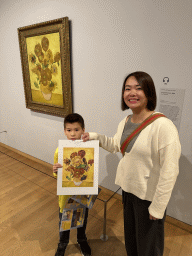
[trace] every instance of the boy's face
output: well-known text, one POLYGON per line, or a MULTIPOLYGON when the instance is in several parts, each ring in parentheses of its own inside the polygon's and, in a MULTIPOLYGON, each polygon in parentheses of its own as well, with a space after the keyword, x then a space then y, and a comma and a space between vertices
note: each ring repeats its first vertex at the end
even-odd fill
POLYGON ((85 130, 86 129, 82 129, 81 125, 77 122, 73 123, 66 123, 66 128, 65 126, 64 132, 68 140, 80 140, 85 130))

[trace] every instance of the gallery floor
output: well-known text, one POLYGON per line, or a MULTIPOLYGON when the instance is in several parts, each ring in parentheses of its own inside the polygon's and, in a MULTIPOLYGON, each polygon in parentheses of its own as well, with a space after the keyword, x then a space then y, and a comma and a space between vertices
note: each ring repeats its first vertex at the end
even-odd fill
MULTIPOLYGON (((52 169, 50 165, 17 151, 0 143, 0 242, 0 255, 5 256, 54 256, 58 241, 58 204, 56 192, 56 180, 52 176, 52 169)), ((123 220, 123 210, 120 195, 115 195, 109 202, 107 206, 107 234, 109 238, 106 242, 99 239, 103 231, 103 223, 104 205, 102 201, 97 200, 89 213, 87 229, 87 233, 88 241, 92 249, 92 256, 126 256, 124 241, 123 220)), ((165 224, 165 245, 164 256, 188 256, 192 255, 192 227, 167 216, 165 224)), ((70 242, 65 255, 72 255, 77 256, 81 255, 78 247, 76 244, 76 230, 71 231, 70 242)), ((105 199, 114 193, 100 186, 102 190, 99 197, 105 199)))

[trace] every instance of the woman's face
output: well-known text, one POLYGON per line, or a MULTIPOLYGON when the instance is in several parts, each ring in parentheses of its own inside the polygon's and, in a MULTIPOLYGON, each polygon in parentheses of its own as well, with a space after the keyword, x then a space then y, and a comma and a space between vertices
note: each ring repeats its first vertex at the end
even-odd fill
POLYGON ((125 88, 123 98, 125 103, 131 110, 135 110, 139 109, 141 110, 146 108, 148 100, 147 99, 142 88, 141 87, 134 76, 132 76, 128 78, 125 84, 125 88))

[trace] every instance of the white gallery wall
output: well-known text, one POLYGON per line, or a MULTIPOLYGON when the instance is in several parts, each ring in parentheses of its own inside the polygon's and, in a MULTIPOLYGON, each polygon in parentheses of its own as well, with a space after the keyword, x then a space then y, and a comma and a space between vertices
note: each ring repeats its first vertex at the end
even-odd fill
MULTIPOLYGON (((47 162, 53 164, 53 156, 59 139, 65 139, 63 128, 63 118, 33 112, 26 108, 18 38, 17 28, 67 16, 70 20, 71 42, 71 59, 72 79, 73 111, 82 115, 85 119, 86 131, 93 131, 110 136, 115 135, 118 124, 126 115, 131 114, 130 110, 123 112, 120 107, 122 82, 127 74, 134 71, 145 71, 151 75, 155 83, 158 97, 161 88, 168 88, 185 89, 185 95, 179 132, 182 149, 182 155, 180 161, 180 172, 168 207, 167 214, 192 226, 192 204, 191 200, 192 188, 192 104, 191 100, 192 94, 192 4, 192 0, 144 0, 104 0, 40 0, 22 0, 18 1, 8 0, 0 0, 0 58, 1 62, 0 75, 0 131, 7 131, 7 133, 0 133, 0 142, 47 162), (166 86, 163 82, 163 77, 169 77, 169 82, 166 86)), ((99 184, 114 191, 118 189, 114 182, 115 180, 116 168, 121 157, 120 153, 113 155, 100 148, 99 179, 99 184)), ((159 100, 156 110, 159 111, 159 100)))

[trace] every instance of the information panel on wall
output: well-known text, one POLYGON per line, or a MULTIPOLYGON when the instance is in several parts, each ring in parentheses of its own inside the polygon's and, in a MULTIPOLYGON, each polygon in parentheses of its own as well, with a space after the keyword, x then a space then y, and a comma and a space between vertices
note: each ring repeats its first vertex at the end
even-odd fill
POLYGON ((174 123, 178 130, 179 132, 181 117, 184 99, 185 91, 185 89, 181 89, 165 88, 161 88, 160 91, 160 98, 159 96, 160 102, 159 111, 165 115, 174 123))

